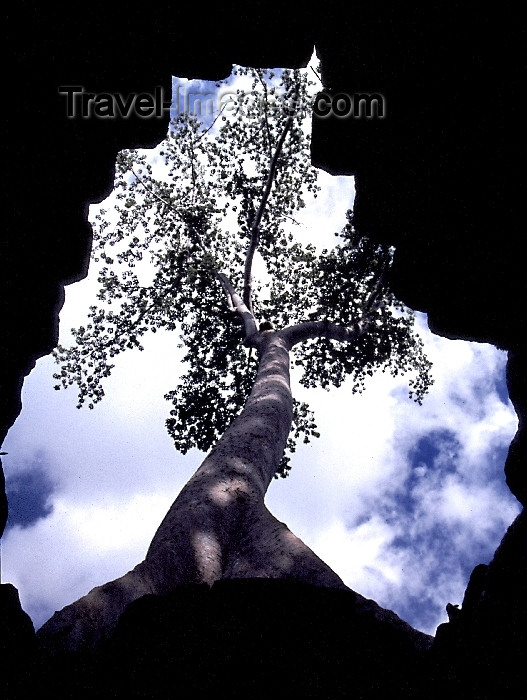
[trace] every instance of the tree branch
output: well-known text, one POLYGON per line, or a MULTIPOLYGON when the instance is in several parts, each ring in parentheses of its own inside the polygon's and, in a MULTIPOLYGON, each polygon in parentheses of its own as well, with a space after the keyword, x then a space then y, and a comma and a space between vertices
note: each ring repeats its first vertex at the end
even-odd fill
POLYGON ((271 191, 276 174, 278 162, 285 140, 293 124, 294 117, 291 113, 287 118, 277 143, 275 151, 271 160, 269 171, 261 201, 250 228, 251 238, 245 261, 243 299, 246 306, 252 313, 253 309, 252 304, 252 267, 254 256, 258 246, 260 225, 271 191))
POLYGON ((378 308, 379 302, 375 301, 379 298, 385 284, 389 267, 389 261, 388 254, 386 254, 380 268, 377 279, 373 285, 373 289, 368 297, 362 307, 362 311, 364 315, 367 315, 378 308))
POLYGON ((226 107, 226 104, 223 104, 221 108, 218 112, 218 114, 214 119, 209 127, 201 132, 199 136, 196 140, 196 142, 198 142, 213 128, 215 124, 222 114, 226 107))
POLYGON ((268 144, 268 153, 270 161, 272 160, 272 143, 271 132, 269 124, 268 105, 268 90, 267 85, 260 71, 257 71, 257 75, 260 83, 264 91, 264 118, 268 144))
POLYGON ((354 342, 360 338, 366 331, 369 324, 367 317, 361 317, 361 319, 352 326, 346 326, 325 320, 323 321, 308 321, 293 325, 281 330, 280 333, 284 338, 290 348, 301 342, 311 339, 318 338, 326 338, 342 342, 354 342))
POLYGON ((151 189, 132 167, 131 171, 136 178, 147 192, 148 192, 155 198, 169 208, 176 212, 181 211, 177 209, 173 206, 171 202, 166 200, 151 189))
MULTIPOLYGON (((211 266, 209 269, 212 273, 219 281, 226 294, 228 300, 232 309, 238 313, 244 324, 246 342, 257 332, 255 319, 251 309, 250 311, 238 294, 229 279, 224 273, 220 272, 211 266)), ((165 200, 152 190, 132 169, 133 173, 144 188, 157 199, 174 211, 177 212, 183 211, 175 208, 171 202, 165 200)), ((199 235, 195 235, 194 237, 197 244, 203 253, 207 251, 199 235)))
MULTIPOLYGON (((186 210, 183 208, 176 208, 171 201, 166 200, 151 189, 137 173, 133 168, 131 170, 144 189, 148 192, 155 198, 162 203, 169 209, 175 213, 180 215, 186 210)), ((187 226, 190 233, 194 234, 193 237, 198 246, 203 253, 207 253, 207 250, 196 231, 187 226)))
POLYGON ((232 308, 238 313, 244 324, 245 338, 246 343, 250 343, 251 340, 257 332, 257 327, 253 313, 249 310, 244 302, 235 289, 228 277, 223 273, 215 271, 216 276, 220 282, 232 305, 232 308))

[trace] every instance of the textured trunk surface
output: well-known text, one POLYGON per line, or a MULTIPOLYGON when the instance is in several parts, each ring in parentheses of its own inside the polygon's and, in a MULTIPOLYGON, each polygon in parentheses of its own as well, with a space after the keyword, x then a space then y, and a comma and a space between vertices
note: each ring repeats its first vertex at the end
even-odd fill
POLYGON ((222 578, 284 578, 334 588, 346 588, 340 578, 282 523, 269 512, 264 503, 264 496, 282 457, 292 420, 292 399, 289 381, 289 346, 281 333, 270 332, 262 335, 260 365, 252 392, 242 412, 229 427, 178 496, 156 532, 144 561, 123 577, 94 589, 87 595, 54 615, 39 631, 40 640, 50 651, 91 647, 111 632, 126 605, 146 593, 166 593, 179 585, 198 583, 212 584, 222 578))

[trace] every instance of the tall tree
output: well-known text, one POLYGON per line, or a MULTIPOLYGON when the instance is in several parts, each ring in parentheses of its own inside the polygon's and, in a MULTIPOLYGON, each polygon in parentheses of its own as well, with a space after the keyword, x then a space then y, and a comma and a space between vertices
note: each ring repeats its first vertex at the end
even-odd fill
MULTIPOLYGON (((145 592, 165 592, 182 583, 213 582, 221 578, 284 577, 332 587, 345 587, 339 577, 267 510, 263 499, 273 476, 287 476, 296 441, 318 435, 310 407, 293 399, 288 378, 291 362, 300 369, 300 382, 307 387, 337 387, 348 377, 353 392, 362 391, 367 377, 378 369, 396 374, 413 370, 409 393, 420 403, 432 380, 412 312, 394 298, 387 284, 393 251, 356 233, 351 212, 334 248, 320 251, 294 234, 296 213, 304 207, 306 194, 317 195, 317 173, 309 161, 309 135, 304 123, 309 112, 311 84, 304 72, 237 69, 235 86, 222 94, 219 116, 204 123, 190 114, 179 115, 155 158, 133 152, 122 153, 117 161, 115 213, 101 210, 95 223, 94 263, 101 263, 99 305, 90 307, 90 323, 74 331, 74 347, 57 349, 59 387, 79 384, 79 404, 92 406, 104 396, 102 380, 112 372, 111 359, 128 348, 141 348, 141 336, 162 328, 179 332, 186 369, 178 386, 165 396, 173 405, 166 425, 177 449, 184 453, 193 446, 208 453, 201 466, 182 490, 155 535, 144 561, 123 577, 76 602, 93 628, 111 629, 124 605, 145 592), (262 279, 256 279, 253 270, 257 254, 266 268, 262 279), (119 605, 106 600, 119 587, 119 605)), ((64 627, 72 613, 68 607, 44 626, 50 634, 64 627)))

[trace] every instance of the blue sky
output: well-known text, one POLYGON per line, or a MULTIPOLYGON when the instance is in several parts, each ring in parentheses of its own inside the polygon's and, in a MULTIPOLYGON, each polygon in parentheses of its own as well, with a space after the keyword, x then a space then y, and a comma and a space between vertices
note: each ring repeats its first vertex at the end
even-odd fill
MULTIPOLYGON (((346 385, 330 392, 300 388, 293 374, 293 392, 298 399, 310 401, 322 437, 296 451, 290 477, 272 482, 267 499, 268 507, 337 572, 352 589, 394 611, 417 628, 430 633, 446 618, 445 603, 460 603, 471 571, 478 563, 487 562, 520 507, 505 485, 502 465, 518 423, 504 384, 506 354, 488 345, 449 340, 429 334, 423 314, 417 322, 433 367, 434 384, 421 407, 408 399, 407 378, 374 375, 362 396, 352 394, 346 385)), ((143 559, 154 532, 179 491, 204 456, 194 450, 184 457, 176 453, 163 424, 170 408, 162 396, 177 383, 180 356, 176 334, 160 333, 145 339, 145 352, 130 351, 119 358, 102 402, 93 411, 76 409, 76 391, 53 391, 55 364, 50 357, 41 359, 23 387, 23 411, 1 449, 9 453, 3 460, 11 509, 2 547, 2 580, 17 585, 23 605, 38 627, 54 612, 97 586, 121 575, 143 559)), ((323 192, 300 217, 302 234, 317 242, 343 227, 346 209, 353 205, 354 179, 321 174, 323 192)), ((92 273, 88 279, 68 288, 61 318, 61 342, 68 342, 69 328, 80 324, 95 290, 92 273)))

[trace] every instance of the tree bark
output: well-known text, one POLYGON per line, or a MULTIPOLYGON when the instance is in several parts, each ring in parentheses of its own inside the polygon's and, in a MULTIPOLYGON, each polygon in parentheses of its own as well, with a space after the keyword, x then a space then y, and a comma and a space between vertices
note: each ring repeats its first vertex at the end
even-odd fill
POLYGON ((121 613, 128 604, 145 593, 167 593, 179 585, 204 583, 210 585, 222 578, 284 578, 332 588, 347 588, 339 577, 298 538, 269 512, 264 503, 264 496, 282 457, 292 421, 292 398, 289 379, 290 343, 285 332, 268 331, 259 334, 255 341, 260 351, 259 369, 251 394, 242 412, 232 423, 182 490, 157 530, 144 561, 123 577, 94 589, 86 596, 54 615, 39 631, 40 642, 51 651, 58 646, 68 650, 94 645, 113 630, 121 613))

